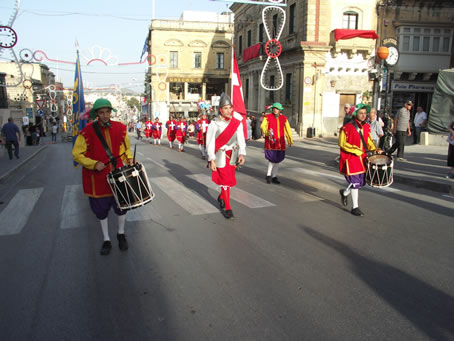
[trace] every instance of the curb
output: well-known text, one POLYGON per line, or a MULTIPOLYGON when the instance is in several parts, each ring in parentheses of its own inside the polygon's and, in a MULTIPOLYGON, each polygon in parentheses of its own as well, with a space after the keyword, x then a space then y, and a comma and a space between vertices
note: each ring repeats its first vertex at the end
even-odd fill
POLYGON ((24 159, 18 164, 6 172, 5 174, 1 175, 0 176, 0 183, 4 183, 7 179, 10 176, 16 171, 31 160, 42 151, 45 149, 46 149, 47 145, 44 145, 40 147, 36 151, 31 154, 25 159, 24 159))

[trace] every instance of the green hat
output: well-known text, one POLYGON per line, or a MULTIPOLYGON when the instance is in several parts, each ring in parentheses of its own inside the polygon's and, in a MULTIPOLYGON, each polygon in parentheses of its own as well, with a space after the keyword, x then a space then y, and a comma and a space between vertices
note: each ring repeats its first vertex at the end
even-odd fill
POLYGON ((359 110, 363 109, 365 108, 368 114, 369 112, 370 114, 371 106, 363 103, 358 103, 354 108, 354 113, 353 111, 352 116, 356 116, 359 110))
POLYGON ((273 108, 277 108, 277 109, 282 111, 283 109, 284 111, 284 107, 279 103, 277 102, 273 104, 272 107, 273 108))
POLYGON ((106 99, 100 98, 96 100, 90 112, 90 117, 93 121, 96 117, 96 112, 98 109, 105 108, 109 108, 116 112, 117 110, 113 108, 110 101, 106 99))

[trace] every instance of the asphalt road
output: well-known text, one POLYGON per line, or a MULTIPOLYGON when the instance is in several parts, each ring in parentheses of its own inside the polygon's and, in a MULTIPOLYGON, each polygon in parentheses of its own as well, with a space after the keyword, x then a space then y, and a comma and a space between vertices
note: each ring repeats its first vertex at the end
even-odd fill
POLYGON ((81 191, 81 170, 72 167, 70 143, 51 145, 0 187, 0 257, 0 339, 5 340, 454 340, 454 236, 453 231, 454 197, 398 185, 386 190, 365 188, 360 191, 360 207, 367 215, 354 218, 340 203, 338 190, 346 184, 336 171, 332 154, 295 144, 280 169, 281 185, 269 185, 264 182, 266 166, 260 143, 253 142, 249 148, 245 166, 237 173, 238 186, 232 190, 232 206, 236 219, 232 221, 224 219, 217 209, 217 190, 209 183, 210 174, 193 141, 187 146, 185 154, 169 150, 164 142, 160 148, 137 142, 137 158, 146 166, 156 197, 151 204, 128 213, 126 231, 130 247, 127 252, 120 252, 115 239, 116 217, 110 216, 110 232, 114 247, 110 256, 99 256, 102 239, 100 227, 81 191))

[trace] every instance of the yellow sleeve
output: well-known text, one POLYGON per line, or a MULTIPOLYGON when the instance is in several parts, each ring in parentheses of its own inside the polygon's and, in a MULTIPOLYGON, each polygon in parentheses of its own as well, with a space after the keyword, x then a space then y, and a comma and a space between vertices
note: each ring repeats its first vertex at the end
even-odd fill
POLYGON ((293 143, 292 135, 291 132, 291 128, 288 121, 287 119, 284 128, 284 133, 286 136, 288 144, 292 145, 293 143))
POLYGON ((364 152, 363 150, 358 147, 347 142, 347 138, 344 130, 342 128, 340 131, 338 143, 339 147, 346 152, 359 156, 361 156, 364 152))
POLYGON ((124 142, 120 147, 120 155, 124 155, 122 157, 123 164, 127 164, 128 159, 133 159, 133 154, 131 150, 130 141, 128 133, 126 133, 124 142))
POLYGON ((94 171, 97 161, 89 158, 85 156, 85 154, 87 150, 87 146, 86 141, 83 135, 79 134, 76 140, 72 150, 73 160, 81 165, 86 168, 94 171))
POLYGON ((266 136, 268 133, 268 121, 264 116, 262 123, 260 127, 264 136, 266 136))
POLYGON ((371 151, 375 151, 377 148, 374 143, 372 139, 372 135, 370 133, 369 136, 367 143, 368 145, 368 150, 371 151))

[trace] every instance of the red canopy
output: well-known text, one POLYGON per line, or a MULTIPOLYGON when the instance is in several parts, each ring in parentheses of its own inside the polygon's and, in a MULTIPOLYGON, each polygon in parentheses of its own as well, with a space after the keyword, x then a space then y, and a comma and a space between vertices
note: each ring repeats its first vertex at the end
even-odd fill
POLYGON ((379 38, 375 31, 373 30, 361 30, 339 29, 335 29, 334 32, 336 41, 343 39, 350 39, 358 37, 359 38, 373 39, 377 39, 379 38))
POLYGON ((247 62, 248 60, 253 59, 258 57, 260 52, 261 43, 260 43, 253 45, 243 50, 243 62, 247 62))

